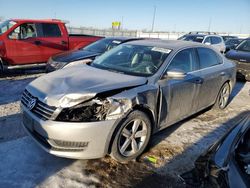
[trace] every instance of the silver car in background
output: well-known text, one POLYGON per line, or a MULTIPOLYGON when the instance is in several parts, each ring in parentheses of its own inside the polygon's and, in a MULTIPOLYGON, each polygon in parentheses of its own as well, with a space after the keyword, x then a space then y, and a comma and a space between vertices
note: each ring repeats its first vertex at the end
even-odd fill
POLYGON ((75 66, 64 69, 39 77, 27 86, 22 96, 21 104, 22 108, 23 124, 28 133, 48 152, 58 156, 82 159, 99 158, 109 154, 116 160, 123 163, 136 158, 141 154, 148 144, 151 135, 177 122, 210 106, 220 109, 224 109, 228 102, 229 96, 235 84, 235 77, 236 73, 235 64, 223 57, 219 52, 208 46, 197 43, 182 41, 141 40, 122 44, 97 58, 92 63, 75 66))
POLYGON ((226 46, 224 41, 222 37, 218 35, 212 34, 198 34, 200 33, 194 34, 191 33, 189 34, 184 35, 177 40, 180 40, 188 41, 199 42, 208 45, 212 46, 213 47, 219 51, 219 52, 224 53, 225 53, 226 49, 226 46))

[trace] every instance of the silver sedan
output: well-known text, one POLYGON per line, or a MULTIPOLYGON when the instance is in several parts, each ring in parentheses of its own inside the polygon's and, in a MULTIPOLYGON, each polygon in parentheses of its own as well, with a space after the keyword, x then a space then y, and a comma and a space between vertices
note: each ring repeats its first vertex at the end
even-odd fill
POLYGON ((29 84, 24 91, 21 102, 23 113, 23 124, 28 133, 47 151, 52 154, 63 157, 84 159, 99 158, 109 154, 116 160, 120 162, 126 162, 135 158, 142 154, 150 139, 151 135, 177 122, 210 106, 220 109, 224 109, 228 102, 229 96, 235 84, 236 69, 234 63, 226 59, 222 55, 212 48, 203 44, 181 41, 142 40, 122 44, 97 58, 92 63, 74 66, 57 71, 40 77, 29 84))

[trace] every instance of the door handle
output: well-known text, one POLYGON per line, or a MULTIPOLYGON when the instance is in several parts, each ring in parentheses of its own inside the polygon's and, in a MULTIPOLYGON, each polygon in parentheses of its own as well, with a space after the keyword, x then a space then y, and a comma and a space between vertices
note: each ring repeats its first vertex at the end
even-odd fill
POLYGON ((203 79, 199 78, 200 79, 196 79, 195 82, 197 84, 202 84, 203 83, 203 79))
POLYGON ((61 41, 62 46, 63 45, 66 45, 68 43, 65 41, 61 41))
POLYGON ((41 41, 35 41, 34 44, 37 45, 41 45, 41 41))

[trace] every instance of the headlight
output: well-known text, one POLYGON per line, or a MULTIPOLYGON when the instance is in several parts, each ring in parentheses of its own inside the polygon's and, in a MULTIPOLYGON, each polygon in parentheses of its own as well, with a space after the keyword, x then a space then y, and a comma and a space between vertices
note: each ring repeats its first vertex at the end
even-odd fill
POLYGON ((98 99, 94 99, 90 101, 82 103, 73 107, 63 109, 56 119, 58 121, 83 122, 91 122, 96 121, 107 120, 116 119, 120 117, 130 108, 131 104, 127 103, 125 104, 123 100, 118 100, 109 98, 104 100, 98 99))
POLYGON ((68 62, 59 62, 55 61, 51 58, 50 57, 47 63, 47 64, 56 69, 60 69, 64 67, 67 63, 68 62))

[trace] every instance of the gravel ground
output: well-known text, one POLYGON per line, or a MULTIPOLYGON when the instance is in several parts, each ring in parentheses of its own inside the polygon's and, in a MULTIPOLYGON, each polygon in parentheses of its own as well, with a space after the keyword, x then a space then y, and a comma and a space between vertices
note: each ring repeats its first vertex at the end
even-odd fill
POLYGON ((0 187, 22 187, 26 188, 31 187, 131 187, 185 187, 178 179, 179 174, 191 169, 196 158, 210 146, 214 142, 220 138, 233 124, 241 119, 250 109, 249 97, 250 82, 237 82, 232 94, 229 106, 223 111, 218 111, 211 109, 207 109, 202 112, 168 128, 153 136, 147 151, 139 158, 137 162, 131 162, 126 165, 119 164, 108 157, 102 159, 90 160, 73 160, 55 157, 41 150, 31 138, 27 137, 20 124, 20 97, 22 92, 27 84, 41 74, 0 78, 0 183, 0 187), (154 157, 157 161, 152 163, 147 160, 148 156, 154 157))

